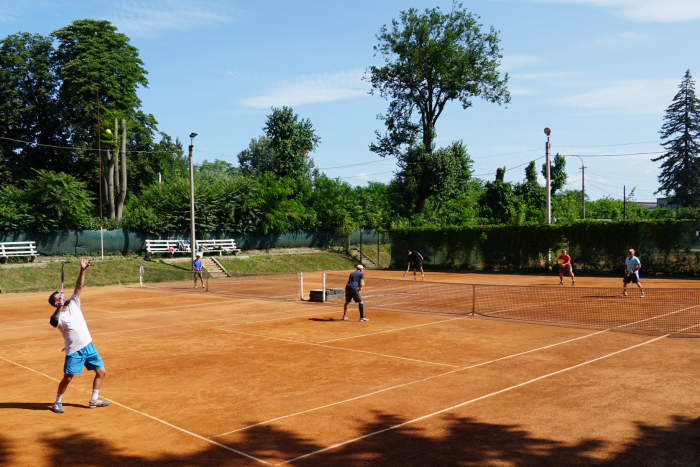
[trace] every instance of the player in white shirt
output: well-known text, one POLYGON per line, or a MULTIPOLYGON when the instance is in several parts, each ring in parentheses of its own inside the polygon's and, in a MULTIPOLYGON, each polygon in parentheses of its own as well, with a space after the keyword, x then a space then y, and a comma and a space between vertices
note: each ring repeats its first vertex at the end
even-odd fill
POLYGON ((73 294, 68 301, 58 290, 49 296, 49 303, 57 309, 50 318, 50 324, 61 331, 65 343, 64 350, 66 354, 64 366, 64 376, 59 384, 55 403, 52 405, 52 410, 57 413, 65 413, 62 404, 62 398, 74 375, 81 373, 83 365, 89 370, 95 370, 92 395, 89 404, 89 408, 103 407, 110 405, 108 401, 99 398, 98 394, 106 373, 102 359, 92 343, 92 339, 83 315, 81 308, 80 294, 84 285, 85 270, 90 266, 91 259, 86 259, 81 261, 80 271, 73 294))

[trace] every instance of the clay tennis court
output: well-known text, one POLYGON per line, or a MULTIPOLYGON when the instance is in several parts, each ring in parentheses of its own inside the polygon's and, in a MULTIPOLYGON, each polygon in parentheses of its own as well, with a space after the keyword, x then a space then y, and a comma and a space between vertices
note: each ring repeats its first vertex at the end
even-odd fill
MULTIPOLYGON (((356 306, 349 310, 350 321, 341 321, 342 305, 234 297, 200 290, 177 291, 135 286, 90 288, 89 271, 81 305, 94 340, 109 372, 99 395, 113 402, 108 408, 88 409, 92 372, 75 377, 63 399, 65 414, 50 412, 63 364, 61 334, 47 324, 51 311, 46 293, 0 295, 0 383, 0 465, 58 465, 231 466, 277 464, 302 466, 357 465, 405 466, 446 465, 663 465, 698 466, 700 452, 700 339, 534 324, 479 316, 373 309, 371 299, 373 281, 398 278, 402 272, 368 271, 365 291, 367 323, 359 323, 356 306)), ((428 280, 463 283, 553 285, 559 277, 470 274, 428 274, 428 280)), ((697 280, 642 279, 645 287, 697 287, 697 280)), ((577 279, 577 286, 613 287, 620 285, 618 278, 577 279)), ((303 274, 307 290, 321 287, 320 274, 303 274)))

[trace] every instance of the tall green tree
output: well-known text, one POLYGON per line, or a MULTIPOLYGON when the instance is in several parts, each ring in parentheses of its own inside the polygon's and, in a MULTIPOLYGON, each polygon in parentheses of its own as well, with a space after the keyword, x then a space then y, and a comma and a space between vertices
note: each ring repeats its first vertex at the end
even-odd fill
POLYGON ((660 133, 666 153, 651 160, 655 162, 662 160, 661 173, 658 178, 661 187, 657 192, 662 192, 667 196, 671 194, 675 197, 675 204, 683 207, 700 205, 700 163, 698 159, 700 151, 700 101, 696 96, 694 88, 695 84, 688 69, 671 104, 667 109, 660 133))
MULTIPOLYGON (((10 139, 51 146, 65 146, 65 141, 57 92, 59 80, 54 70, 54 52, 51 39, 37 34, 19 33, 0 40, 0 135, 10 139)), ((3 168, 16 183, 40 169, 72 172, 76 161, 76 154, 69 150, 55 148, 2 140, 0 144, 3 168)))
POLYGON ((112 111, 124 113, 127 118, 141 107, 141 102, 137 95, 137 89, 148 85, 143 61, 139 57, 138 49, 130 44, 128 37, 120 33, 110 22, 85 19, 74 21, 68 26, 55 31, 51 35, 58 43, 55 58, 56 73, 61 82, 59 90, 59 99, 66 116, 70 120, 69 132, 71 141, 75 144, 84 141, 91 141, 97 138, 95 127, 97 111, 96 90, 99 89, 101 104, 112 111))
POLYGON ((316 150, 321 140, 316 134, 310 119, 302 119, 290 108, 285 106, 281 108, 273 108, 271 113, 266 120, 266 124, 263 129, 269 141, 270 148, 274 155, 273 164, 270 170, 279 178, 287 177, 296 180, 309 177, 313 168, 313 163, 307 154, 316 150))
POLYGON ((239 167, 242 173, 247 175, 254 174, 259 174, 270 171, 274 171, 275 161, 277 156, 275 151, 272 147, 270 138, 266 136, 262 136, 252 139, 248 147, 242 151, 237 155, 239 163, 239 167))
POLYGON ((537 174, 535 161, 531 161, 525 169, 525 178, 524 182, 515 186, 514 191, 515 195, 519 198, 522 211, 527 221, 541 221, 545 219, 546 197, 545 188, 541 187, 537 179, 537 174))
MULTIPOLYGON (((567 182, 568 176, 565 170, 566 164, 566 158, 557 153, 554 158, 553 162, 551 162, 550 171, 550 191, 552 195, 563 188, 567 182)), ((542 166, 542 176, 546 178, 546 161, 542 166)))
POLYGON ((398 186, 404 188, 405 198, 414 200, 413 207, 415 215, 423 212, 426 200, 431 196, 437 196, 440 201, 446 201, 465 191, 471 177, 473 163, 462 141, 456 141, 446 148, 440 148, 431 152, 425 151, 423 146, 419 144, 409 148, 404 157, 399 159, 397 163, 399 170, 395 176, 398 186))
POLYGON ((371 94, 377 93, 390 101, 387 114, 379 117, 385 122, 387 132, 383 135, 376 131, 377 142, 370 145, 371 150, 383 156, 401 156, 404 148, 415 144, 420 135, 425 152, 432 152, 436 124, 448 101, 458 100, 464 109, 471 107, 475 96, 497 104, 510 102, 510 96, 506 87, 508 75, 501 76, 498 70, 502 56, 500 50, 498 33, 493 27, 483 32, 477 16, 469 12, 461 4, 454 2, 450 13, 443 13, 439 8, 427 9, 421 14, 416 8, 401 12, 399 21, 393 20, 390 26, 384 25, 377 36, 378 44, 374 47, 375 53, 385 61, 383 67, 369 66, 367 79, 372 85, 371 94))

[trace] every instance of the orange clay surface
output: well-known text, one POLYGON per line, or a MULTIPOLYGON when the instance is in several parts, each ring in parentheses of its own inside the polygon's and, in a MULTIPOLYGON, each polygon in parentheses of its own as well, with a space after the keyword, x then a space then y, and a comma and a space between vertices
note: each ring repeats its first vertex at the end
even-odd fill
MULTIPOLYGON (((276 464, 303 466, 558 466, 581 465, 630 466, 698 466, 700 451, 700 340, 538 325, 475 317, 377 310, 367 300, 365 313, 372 321, 359 323, 356 306, 349 310, 350 321, 341 321, 342 307, 307 302, 253 300, 197 291, 179 292, 133 286, 89 287, 89 269, 81 305, 94 340, 108 371, 100 396, 113 402, 108 408, 88 409, 93 373, 76 376, 63 398, 65 414, 50 412, 63 367, 62 336, 49 325, 48 293, 0 295, 0 465, 23 466, 238 466, 276 464)), ((534 276, 428 273, 427 280, 473 283, 558 284, 558 276, 534 276)), ((696 287, 697 280, 642 279, 645 287, 696 287)), ((619 278, 577 278, 577 286, 619 286, 619 278)), ((403 271, 367 271, 368 291, 373 277, 400 278, 403 271)), ((305 289, 320 288, 320 274, 304 274, 305 289)))

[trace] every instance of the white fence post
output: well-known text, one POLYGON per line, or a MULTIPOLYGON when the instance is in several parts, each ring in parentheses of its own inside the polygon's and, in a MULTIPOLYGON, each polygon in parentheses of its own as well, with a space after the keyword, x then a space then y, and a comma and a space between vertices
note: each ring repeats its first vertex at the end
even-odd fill
POLYGON ((299 274, 300 288, 300 300, 303 300, 304 298, 304 291, 303 276, 303 272, 300 272, 299 274))
POLYGON ((323 272, 322 285, 322 302, 325 303, 326 301, 326 274, 327 273, 323 272))

